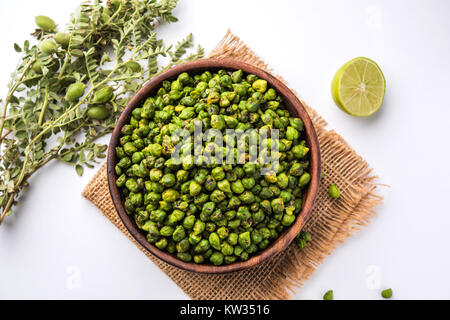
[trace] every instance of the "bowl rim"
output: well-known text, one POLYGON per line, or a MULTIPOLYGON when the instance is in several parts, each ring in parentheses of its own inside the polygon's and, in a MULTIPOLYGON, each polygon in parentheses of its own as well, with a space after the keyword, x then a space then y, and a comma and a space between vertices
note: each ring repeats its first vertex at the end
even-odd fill
POLYGON ((122 113, 117 122, 111 137, 107 157, 107 178, 111 197, 115 208, 124 226, 138 244, 142 246, 145 250, 158 258, 171 265, 187 271, 208 274, 221 274, 239 271, 254 267, 286 249, 310 218, 313 206, 319 191, 321 171, 321 159, 318 138, 311 120, 303 104, 291 90, 281 81, 262 69, 246 63, 230 59, 203 59, 178 65, 154 77, 139 90, 132 98, 122 113), (265 80, 283 96, 284 102, 292 116, 300 117, 304 123, 307 142, 310 149, 310 167, 311 181, 303 200, 303 207, 294 224, 286 230, 269 246, 246 261, 241 261, 228 265, 218 266, 182 261, 175 256, 159 249, 147 241, 145 235, 140 231, 131 217, 126 213, 122 197, 116 183, 117 176, 115 170, 117 159, 115 150, 118 145, 122 127, 127 124, 133 110, 141 105, 149 97, 154 94, 163 81, 172 79, 183 72, 198 73, 202 71, 219 69, 234 70, 241 70, 248 74, 254 74, 265 80))

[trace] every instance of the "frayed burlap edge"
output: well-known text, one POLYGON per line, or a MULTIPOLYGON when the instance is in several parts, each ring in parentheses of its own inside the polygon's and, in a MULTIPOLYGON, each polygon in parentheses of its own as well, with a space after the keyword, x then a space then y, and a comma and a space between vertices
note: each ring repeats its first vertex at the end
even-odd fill
MULTIPOLYGON (((313 242, 303 250, 298 250, 294 245, 263 264, 253 269, 226 275, 204 275, 187 272, 171 266, 154 257, 136 242, 126 230, 115 210, 109 194, 106 176, 106 165, 102 167, 83 192, 83 196, 97 206, 108 219, 112 222, 176 283, 187 295, 193 299, 288 299, 295 290, 303 285, 326 256, 332 253, 343 241, 369 223, 370 218, 375 215, 374 207, 382 201, 382 197, 376 194, 376 179, 367 163, 336 133, 325 129, 327 123, 303 101, 312 119, 317 132, 321 149, 323 170, 325 177, 322 182, 321 189, 310 220, 304 228, 312 234, 313 242), (330 184, 338 181, 342 194, 340 200, 334 200, 327 196, 327 190, 330 184)), ((209 57, 220 58, 231 58, 249 63, 273 73, 269 66, 265 63, 235 35, 228 31, 220 43, 211 53, 209 57)), ((282 77, 277 77, 283 81, 282 77)))

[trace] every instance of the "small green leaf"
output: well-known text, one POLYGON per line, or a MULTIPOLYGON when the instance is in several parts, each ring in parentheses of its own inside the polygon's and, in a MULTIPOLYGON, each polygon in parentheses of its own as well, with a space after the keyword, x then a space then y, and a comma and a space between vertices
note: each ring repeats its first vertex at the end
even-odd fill
POLYGON ((15 135, 16 138, 21 139, 26 139, 28 136, 27 132, 23 130, 24 131, 17 131, 15 135))
POLYGON ((85 154, 83 150, 82 151, 81 150, 79 154, 80 158, 80 161, 83 162, 85 161, 85 154))
POLYGON ((77 174, 81 177, 82 176, 84 172, 84 168, 80 165, 76 165, 75 169, 76 169, 77 174))
POLYGON ((104 53, 101 59, 100 65, 103 65, 108 62, 111 62, 111 60, 110 56, 106 53, 104 53))
POLYGON ((14 48, 16 52, 21 53, 22 51, 21 47, 16 43, 14 43, 14 48))
POLYGON ((10 180, 8 183, 7 187, 7 191, 8 193, 12 193, 14 190, 15 184, 13 180, 10 180))
POLYGON ((12 97, 11 95, 10 102, 11 103, 19 103, 20 102, 18 98, 17 97, 13 95, 12 97))
POLYGON ((78 49, 74 49, 73 51, 72 49, 72 55, 76 57, 82 57, 84 55, 83 51, 82 51, 78 49))
POLYGON ((168 22, 173 23, 178 21, 178 18, 177 18, 173 16, 170 16, 167 18, 168 22))
POLYGON ((35 160, 40 160, 42 159, 44 155, 44 151, 42 150, 41 150, 35 153, 35 160))
POLYGON ((72 161, 73 155, 73 153, 69 153, 65 155, 62 159, 63 160, 67 162, 68 162, 72 161))

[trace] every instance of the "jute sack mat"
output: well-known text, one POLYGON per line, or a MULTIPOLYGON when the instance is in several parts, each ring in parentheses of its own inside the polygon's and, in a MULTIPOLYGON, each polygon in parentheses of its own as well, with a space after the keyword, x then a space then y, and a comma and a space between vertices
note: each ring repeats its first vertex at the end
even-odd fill
MULTIPOLYGON (((376 194, 377 185, 368 165, 344 140, 339 134, 325 129, 326 123, 312 108, 306 107, 313 122, 319 138, 322 160, 322 166, 325 177, 322 181, 321 189, 310 219, 305 228, 311 235, 313 240, 305 249, 299 250, 293 243, 288 249, 257 267, 245 271, 223 275, 205 275, 188 272, 169 265, 145 251, 128 233, 115 210, 109 194, 106 170, 106 164, 101 168, 83 192, 83 196, 94 204, 105 216, 160 268, 192 299, 248 300, 265 299, 289 299, 295 288, 301 287, 327 255, 346 239, 365 226, 375 214, 374 207, 382 201, 382 197, 376 194), (327 194, 328 186, 337 181, 342 194, 339 200, 332 200, 327 194)), ((269 67, 235 35, 229 31, 210 56, 216 58, 231 58, 250 63, 271 73, 269 67)))

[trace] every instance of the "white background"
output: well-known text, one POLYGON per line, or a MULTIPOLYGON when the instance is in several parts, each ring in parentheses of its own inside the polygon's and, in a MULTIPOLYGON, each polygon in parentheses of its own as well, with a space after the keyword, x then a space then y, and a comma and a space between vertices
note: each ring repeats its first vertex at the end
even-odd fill
MULTIPOLYGON (((295 299, 320 299, 326 290, 334 289, 336 299, 379 299, 379 291, 371 282, 379 277, 381 288, 392 287, 397 299, 450 298, 450 239, 450 154, 449 149, 450 93, 450 1, 390 1, 292 1, 240 1, 183 0, 175 12, 181 22, 160 28, 160 36, 173 42, 193 31, 196 40, 210 52, 229 28, 243 39, 291 85, 312 106, 371 164, 380 182, 392 186, 381 191, 386 200, 377 210, 378 215, 367 228, 349 240, 328 257, 302 289, 295 292, 295 299), (382 110, 369 119, 353 118, 340 111, 333 103, 330 93, 330 82, 337 69, 347 61, 358 56, 367 56, 378 62, 387 78, 387 94, 382 110)), ((0 228, 0 298, 35 298, 183 299, 188 297, 91 205, 80 193, 96 171, 88 171, 83 178, 78 178, 73 169, 59 163, 51 163, 31 180, 31 186, 16 211, 0 228)), ((41 14, 52 16, 62 27, 80 0, 60 1, 53 0, 39 1, 0 1, 1 46, 0 55, 0 92, 5 95, 10 73, 14 70, 19 58, 13 49, 13 42, 22 43, 34 29, 34 16, 41 14)))

